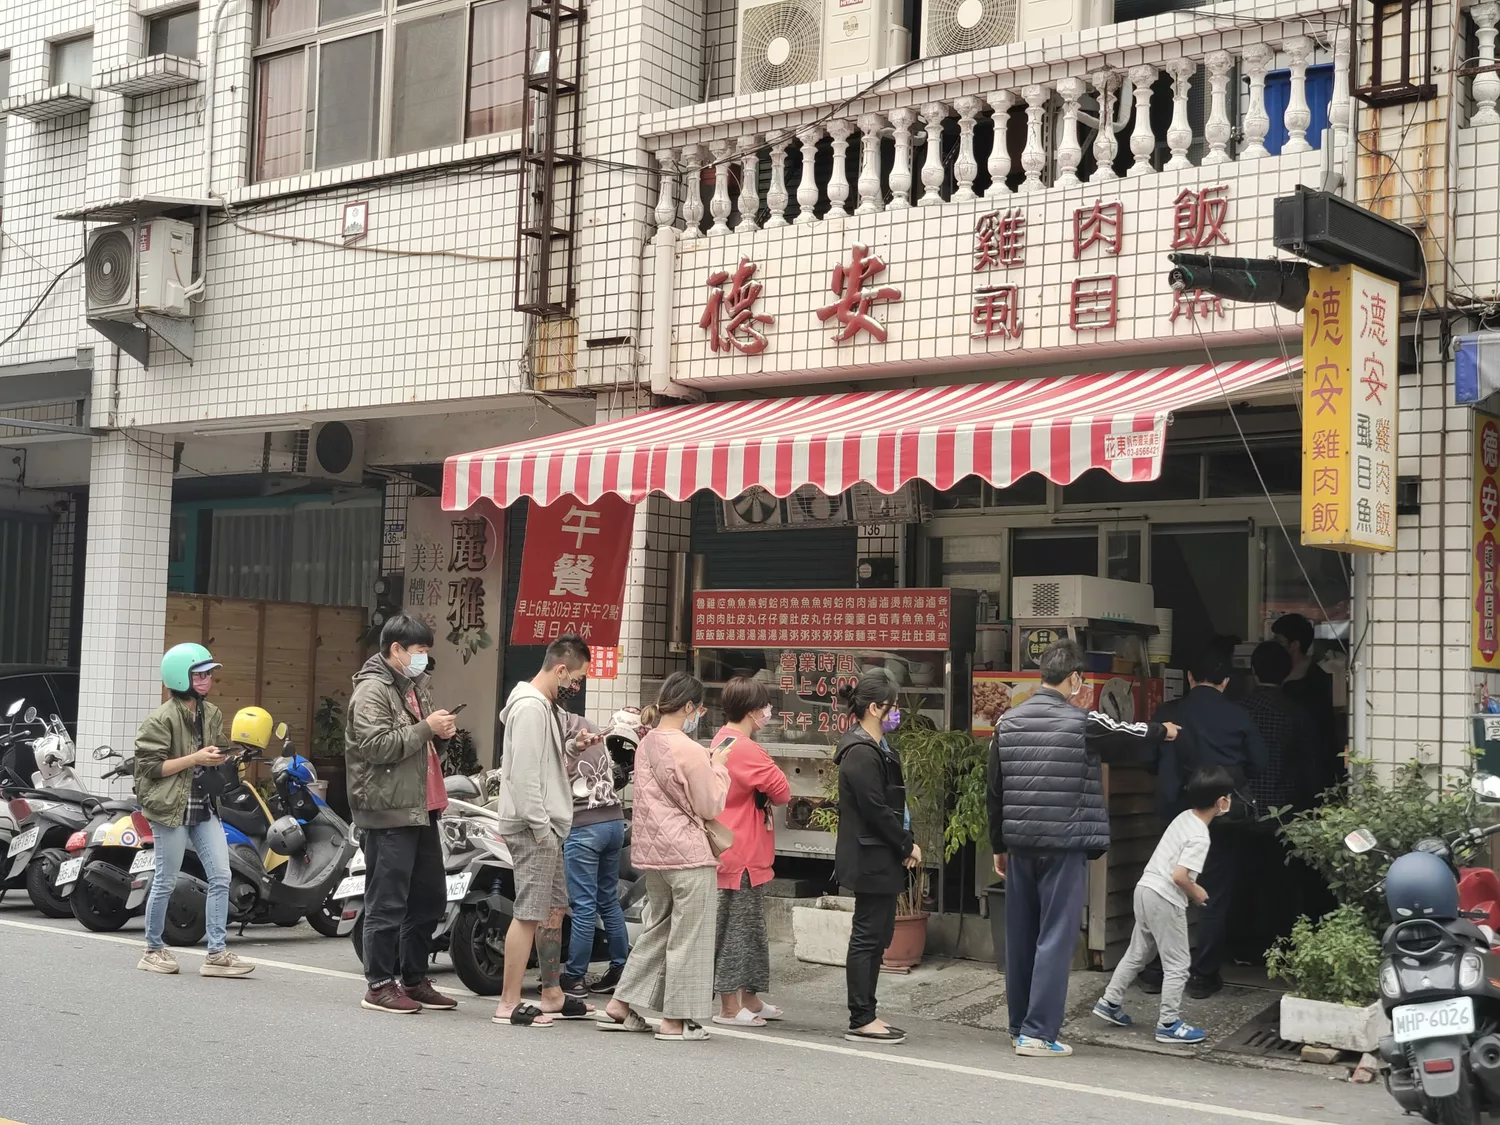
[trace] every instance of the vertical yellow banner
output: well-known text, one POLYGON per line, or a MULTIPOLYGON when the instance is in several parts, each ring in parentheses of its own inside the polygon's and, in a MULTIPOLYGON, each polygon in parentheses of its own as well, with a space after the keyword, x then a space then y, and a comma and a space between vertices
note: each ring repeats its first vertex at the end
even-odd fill
POLYGON ((1500 671, 1500 560, 1500 549, 1496 542, 1497 524, 1500 520, 1500 419, 1475 410, 1473 426, 1473 483, 1472 650, 1473 670, 1500 671))

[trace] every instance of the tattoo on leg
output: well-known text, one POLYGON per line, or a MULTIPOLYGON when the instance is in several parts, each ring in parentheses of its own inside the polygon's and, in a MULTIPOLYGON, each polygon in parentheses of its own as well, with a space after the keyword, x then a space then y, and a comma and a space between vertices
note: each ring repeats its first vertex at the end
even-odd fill
POLYGON ((535 943, 537 954, 541 987, 545 989, 559 987, 562 948, 561 937, 561 925, 552 925, 550 920, 537 928, 535 943))

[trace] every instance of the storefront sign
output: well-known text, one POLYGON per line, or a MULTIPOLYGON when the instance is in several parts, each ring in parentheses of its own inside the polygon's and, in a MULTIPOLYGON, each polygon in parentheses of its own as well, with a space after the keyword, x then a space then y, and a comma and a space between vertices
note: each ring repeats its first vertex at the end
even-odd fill
POLYGON ((567 495, 551 505, 531 507, 527 520, 520 581, 511 634, 513 645, 540 645, 572 632, 592 646, 618 645, 627 563, 634 521, 634 505, 609 492, 590 504, 567 495))
POLYGON ((499 659, 496 639, 503 601, 504 572, 500 512, 486 501, 464 512, 443 511, 439 498, 415 498, 409 501, 405 526, 405 612, 424 621, 434 633, 432 697, 436 707, 467 706, 459 724, 471 734, 480 762, 494 762, 493 741, 499 659))
MULTIPOLYGON (((1105 674, 1085 674, 1082 692, 1071 701, 1077 706, 1089 710, 1101 710, 1119 720, 1127 722, 1147 721, 1162 704, 1164 697, 1164 682, 1158 678, 1144 679, 1105 674)), ((1041 673, 1036 671, 1008 672, 976 671, 973 675, 971 691, 972 734, 976 737, 988 737, 1006 712, 1021 704, 1041 687, 1041 673)))
POLYGON ((1395 493, 1397 402, 1396 319, 1399 295, 1396 283, 1350 266, 1312 269, 1304 325, 1302 543, 1350 551, 1392 551, 1395 547, 1395 493))
POLYGON ((693 642, 696 647, 756 647, 838 649, 897 648, 919 650, 946 650, 949 646, 950 593, 945 588, 883 591, 811 590, 791 591, 714 590, 696 592, 694 603, 693 642))
POLYGON ((1500 580, 1500 549, 1497 545, 1497 524, 1500 520, 1500 419, 1477 411, 1474 416, 1473 451, 1473 539, 1474 543, 1472 637, 1472 665, 1475 670, 1500 671, 1500 580))

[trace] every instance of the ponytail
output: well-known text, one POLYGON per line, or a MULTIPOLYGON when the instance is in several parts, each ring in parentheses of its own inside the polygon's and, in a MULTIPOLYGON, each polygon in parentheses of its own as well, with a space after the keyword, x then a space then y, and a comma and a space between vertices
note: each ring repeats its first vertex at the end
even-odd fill
POLYGON ((871 706, 896 702, 899 695, 899 686, 890 672, 883 668, 875 668, 862 673, 856 682, 847 682, 838 689, 837 695, 840 703, 856 721, 861 721, 871 706))

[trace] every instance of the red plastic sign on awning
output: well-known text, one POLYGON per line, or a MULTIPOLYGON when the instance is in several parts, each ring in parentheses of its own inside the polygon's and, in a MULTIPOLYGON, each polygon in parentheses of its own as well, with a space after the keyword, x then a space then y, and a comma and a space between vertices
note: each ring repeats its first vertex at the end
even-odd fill
POLYGON ((564 634, 576 634, 591 646, 617 646, 635 506, 610 493, 589 504, 570 496, 544 507, 532 505, 527 518, 519 589, 510 640, 513 645, 544 645, 564 634))

